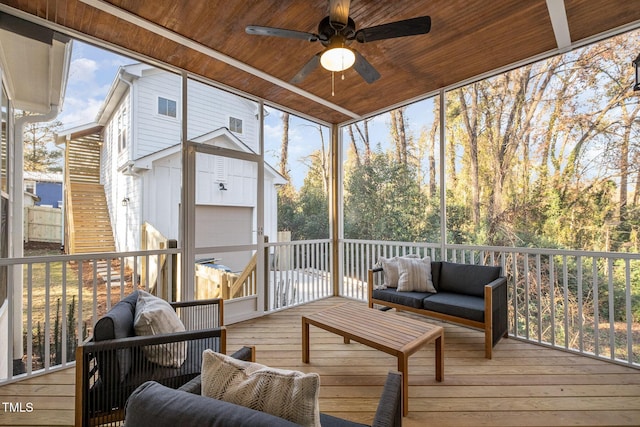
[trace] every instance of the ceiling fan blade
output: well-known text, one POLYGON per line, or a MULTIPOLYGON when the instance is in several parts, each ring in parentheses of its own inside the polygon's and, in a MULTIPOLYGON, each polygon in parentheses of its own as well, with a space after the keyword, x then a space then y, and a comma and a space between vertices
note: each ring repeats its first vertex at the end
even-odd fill
POLYGON ((429 33, 431 26, 431 18, 428 16, 419 17, 390 23, 361 29, 356 32, 355 38, 358 42, 363 43, 379 40, 395 38, 423 34, 429 33))
POLYGON ((358 52, 354 50, 355 55, 355 59, 354 68, 367 83, 372 83, 379 79, 381 76, 377 70, 358 52))
POLYGON ((307 40, 313 42, 318 40, 318 35, 299 31, 277 28, 271 27, 255 26, 251 25, 247 26, 245 30, 247 34, 253 35, 272 36, 295 39, 307 40))
POLYGON ((343 28, 347 25, 348 21, 350 4, 350 0, 330 0, 329 5, 329 15, 331 24, 336 24, 343 28))
POLYGON ((293 84, 297 84, 302 82, 306 77, 309 74, 316 69, 320 62, 320 58, 321 52, 312 57, 310 61, 308 61, 298 73, 289 81, 293 84))

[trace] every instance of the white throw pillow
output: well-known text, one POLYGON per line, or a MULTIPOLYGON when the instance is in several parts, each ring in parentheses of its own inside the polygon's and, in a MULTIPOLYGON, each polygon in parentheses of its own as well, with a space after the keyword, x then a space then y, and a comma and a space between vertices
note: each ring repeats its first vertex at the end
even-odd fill
POLYGON ((384 282, 381 288, 392 287, 397 287, 398 279, 398 266, 397 257, 390 258, 386 258, 380 257, 378 261, 379 265, 383 268, 384 282))
POLYGON ((272 368, 256 363, 241 361, 208 349, 203 352, 201 395, 240 405, 280 417, 304 426, 320 427, 319 396, 319 388, 320 382, 319 375, 315 373, 306 374, 301 372, 272 368))
POLYGON ((391 258, 387 258, 381 257, 378 259, 378 263, 383 269, 384 279, 384 283, 381 288, 389 287, 394 288, 398 287, 399 273, 398 259, 403 258, 417 258, 418 256, 414 254, 408 254, 401 257, 396 256, 391 258))
MULTIPOLYGON (((162 334, 185 331, 185 327, 169 303, 145 291, 137 291, 139 292, 135 310, 134 327, 136 335, 141 336, 161 335, 162 334)), ((187 356, 187 341, 153 345, 143 347, 143 350, 148 360, 161 366, 174 367, 178 368, 183 364, 187 356)))
POLYGON ((398 269, 399 275, 397 292, 404 292, 413 291, 420 292, 426 292, 437 293, 433 284, 431 270, 431 261, 429 256, 421 259, 415 258, 398 258, 398 269))

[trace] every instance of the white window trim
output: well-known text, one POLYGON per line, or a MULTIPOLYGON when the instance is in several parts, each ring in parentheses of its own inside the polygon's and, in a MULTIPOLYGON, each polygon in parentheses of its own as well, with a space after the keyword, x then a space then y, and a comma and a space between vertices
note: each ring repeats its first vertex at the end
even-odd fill
POLYGON ((228 115, 227 116, 227 123, 229 131, 239 135, 244 135, 245 126, 244 119, 241 118, 236 116, 228 115), (230 122, 232 118, 238 120, 240 120, 242 124, 242 132, 238 132, 232 129, 231 130, 230 122))
POLYGON ((170 97, 161 95, 157 95, 156 97, 155 110, 155 114, 156 116, 166 120, 178 121, 179 116, 180 118, 179 104, 176 99, 174 99, 170 97), (176 105, 176 115, 177 116, 173 117, 169 115, 161 114, 159 111, 159 103, 160 99, 164 99, 169 101, 173 101, 176 105))

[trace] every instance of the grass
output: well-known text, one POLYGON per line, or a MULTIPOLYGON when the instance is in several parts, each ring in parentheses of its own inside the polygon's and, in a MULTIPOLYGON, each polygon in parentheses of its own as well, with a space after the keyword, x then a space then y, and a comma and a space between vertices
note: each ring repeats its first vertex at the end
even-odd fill
MULTIPOLYGON (((105 280, 93 272, 93 262, 82 263, 82 270, 80 274, 78 262, 54 262, 48 264, 48 269, 46 263, 35 263, 24 266, 23 271, 24 288, 23 297, 23 322, 25 335, 29 332, 28 315, 29 311, 32 315, 31 332, 35 348, 38 329, 43 336, 47 330, 52 344, 54 340, 54 324, 56 320, 56 309, 60 300, 59 320, 65 323, 68 312, 63 314, 62 304, 64 294, 67 311, 75 296, 76 313, 82 300, 82 325, 78 331, 77 313, 73 325, 68 325, 69 330, 68 334, 76 335, 79 339, 83 340, 90 334, 93 325, 108 309, 107 301, 110 294, 111 306, 120 300, 121 293, 120 286, 112 286, 109 294, 105 280)), ((40 245, 35 246, 31 245, 25 248, 25 256, 44 256, 60 254, 59 245, 40 245)), ((123 294, 128 295, 133 289, 130 271, 125 269, 123 294)), ((113 275, 120 275, 119 261, 112 261, 111 270, 113 275)), ((33 348, 34 363, 40 349, 33 348)), ((25 347, 28 340, 24 339, 25 347)))

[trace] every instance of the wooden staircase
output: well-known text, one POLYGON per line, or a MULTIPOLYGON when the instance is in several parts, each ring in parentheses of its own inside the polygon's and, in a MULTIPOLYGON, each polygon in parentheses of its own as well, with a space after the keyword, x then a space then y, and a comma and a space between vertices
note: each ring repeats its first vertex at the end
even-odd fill
POLYGON ((111 223, 106 201, 103 185, 87 183, 71 183, 69 191, 73 208, 73 216, 74 232, 73 244, 70 248, 70 253, 115 252, 115 245, 111 223))
POLYGON ((100 156, 101 134, 97 128, 82 135, 73 135, 71 139, 67 141, 65 152, 65 249, 68 254, 104 252, 115 252, 115 244, 111 222, 103 185, 100 182, 100 156))

